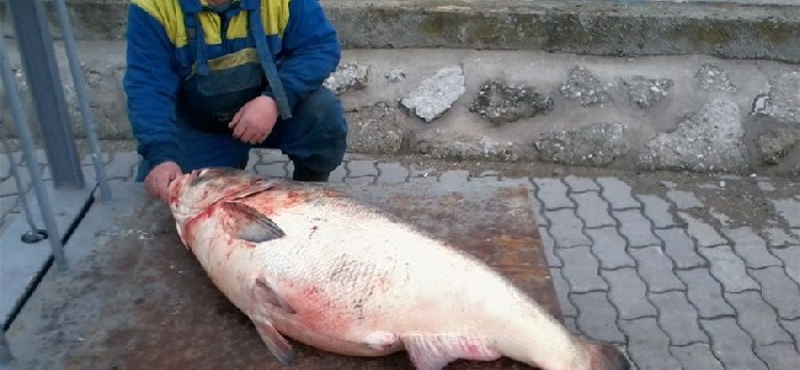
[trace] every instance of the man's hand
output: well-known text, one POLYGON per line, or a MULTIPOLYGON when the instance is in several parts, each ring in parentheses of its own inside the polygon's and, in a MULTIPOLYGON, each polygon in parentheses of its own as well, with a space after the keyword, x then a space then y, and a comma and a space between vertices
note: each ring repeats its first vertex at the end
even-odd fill
POLYGON ((152 197, 159 199, 164 203, 168 203, 168 187, 171 181, 182 175, 182 171, 178 165, 174 162, 163 162, 155 167, 150 171, 145 179, 145 188, 152 197))
POLYGON ((278 117, 278 111, 276 102, 272 98, 265 96, 259 96, 245 104, 237 113, 229 124, 229 128, 233 129, 233 137, 250 144, 253 145, 262 143, 272 131, 278 117))

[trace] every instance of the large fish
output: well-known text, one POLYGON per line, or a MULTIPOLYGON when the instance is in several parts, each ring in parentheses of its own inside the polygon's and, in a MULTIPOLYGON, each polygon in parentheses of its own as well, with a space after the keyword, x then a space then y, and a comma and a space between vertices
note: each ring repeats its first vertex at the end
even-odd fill
POLYGON ((230 169, 208 168, 186 174, 169 184, 170 206, 182 243, 192 252, 217 288, 250 319, 269 350, 282 364, 289 364, 295 354, 287 337, 325 351, 352 356, 381 356, 405 350, 418 370, 439 370, 456 360, 494 361, 502 356, 545 370, 618 370, 630 368, 626 357, 611 344, 592 343, 585 338, 572 335, 541 306, 484 263, 397 220, 378 209, 357 202, 322 185, 263 178, 251 172, 230 169))

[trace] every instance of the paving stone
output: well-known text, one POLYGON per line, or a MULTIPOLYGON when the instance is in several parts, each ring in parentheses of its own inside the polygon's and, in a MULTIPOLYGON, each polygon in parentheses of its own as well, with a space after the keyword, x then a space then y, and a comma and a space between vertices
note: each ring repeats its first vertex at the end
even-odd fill
MULTIPOLYGON (((18 194, 19 190, 14 176, 10 176, 3 180, 0 184, 0 197, 16 195, 18 194)), ((27 168, 19 167, 17 171, 18 176, 25 192, 31 188, 31 179, 29 174, 27 168)))
POLYGON ((689 302, 686 296, 683 292, 666 292, 664 293, 654 293, 649 295, 650 300, 654 303, 658 310, 658 321, 660 326, 668 335, 673 346, 682 346, 700 342, 707 342, 709 337, 702 331, 698 324, 699 317, 697 311, 689 302))
POLYGON ((754 342, 757 346, 763 346, 773 344, 779 342, 792 342, 792 337, 778 323, 778 318, 774 309, 764 301, 759 292, 748 291, 740 293, 726 293, 725 297, 730 304, 735 308, 739 325, 753 338, 754 342))
POLYGON ((288 172, 286 169, 286 164, 281 162, 275 162, 267 164, 260 164, 255 166, 255 171, 260 174, 264 176, 275 177, 288 177, 288 172))
MULTIPOLYGON (((785 247, 791 245, 800 245, 800 240, 792 236, 781 228, 768 228, 764 230, 767 237, 769 246, 771 248, 778 248, 785 247)), ((800 238, 800 234, 797 234, 797 237, 800 238)))
POLYGON ((721 284, 711 276, 709 269, 705 268, 697 268, 689 270, 680 270, 676 272, 680 279, 686 284, 688 299, 698 311, 700 318, 713 318, 725 315, 732 315, 735 313, 732 307, 723 299, 722 292, 723 292, 721 284))
POLYGON ((545 211, 544 216, 549 220, 550 228, 549 230, 556 243, 557 248, 569 248, 577 246, 587 246, 591 244, 591 240, 582 232, 583 225, 581 221, 576 215, 574 209, 562 209, 553 211, 545 211))
POLYGON ((700 321, 701 325, 711 338, 711 342, 712 348, 717 357, 721 359, 727 369, 768 370, 763 362, 758 359, 752 348, 752 341, 746 332, 739 327, 734 318, 719 318, 717 319, 700 321))
POLYGON ((448 184, 460 183, 468 181, 469 176, 469 172, 465 170, 452 170, 442 173, 437 180, 441 183, 448 184))
POLYGON ((800 369, 800 355, 793 345, 785 343, 766 346, 757 346, 755 350, 759 357, 766 362, 770 370, 795 370, 800 369))
POLYGON ((624 319, 619 323, 622 330, 628 337, 628 353, 640 369, 681 369, 680 363, 669 353, 669 337, 658 326, 655 318, 643 318, 630 321, 624 319))
POLYGON ((614 220, 608 212, 608 204, 600 198, 599 194, 595 192, 587 192, 585 193, 580 193, 572 194, 571 197, 577 205, 577 213, 580 219, 582 219, 586 228, 596 228, 606 226, 612 226, 616 224, 614 220))
POLYGON ((759 289, 757 282, 747 275, 746 267, 742 258, 735 254, 729 246, 725 245, 709 248, 704 248, 700 249, 700 253, 709 261, 709 265, 712 275, 721 282, 726 292, 740 292, 746 290, 755 290, 759 289))
POLYGON ((591 179, 590 178, 580 177, 573 175, 569 175, 564 178, 564 180, 569 187, 571 192, 577 192, 600 191, 600 186, 591 179))
POLYGON ((570 288, 567 282, 563 277, 560 268, 550 268, 552 279, 562 313, 566 317, 576 317, 578 314, 577 310, 568 298, 570 290, 570 288))
POLYGON ((636 273, 635 268, 622 268, 614 271, 601 271, 602 276, 605 278, 609 285, 609 298, 618 310, 620 318, 627 319, 635 319, 648 316, 656 317, 657 313, 655 307, 646 299, 647 288, 642 280, 636 273))
POLYGON ((800 284, 800 246, 792 246, 787 248, 777 249, 773 249, 773 253, 784 262, 785 272, 796 282, 800 284))
POLYGON ((797 320, 779 320, 781 324, 790 334, 794 338, 796 350, 800 351, 800 319, 797 320))
POLYGON ((723 230, 723 233, 734 242, 733 247, 737 255, 743 258, 748 268, 761 268, 769 266, 777 266, 781 265, 781 261, 770 253, 767 249, 766 241, 756 234, 751 227, 742 227, 730 230, 723 230))
POLYGON ((630 247, 636 248, 653 245, 661 245, 660 241, 652 232, 650 223, 642 214, 640 210, 626 210, 624 211, 612 211, 613 215, 619 222, 621 234, 628 240, 630 247))
POLYGON ((576 319, 576 323, 579 331, 588 337, 595 340, 613 343, 624 343, 626 340, 624 335, 617 326, 617 311, 609 301, 605 292, 592 292, 580 294, 571 293, 570 298, 578 310, 578 315, 576 319))
POLYGON ((778 267, 771 267, 763 269, 749 271, 752 275, 761 285, 761 291, 762 295, 767 302, 777 310, 779 316, 784 319, 795 319, 800 318, 800 287, 788 277, 782 268, 778 267))
POLYGON ((706 265, 707 263, 695 250, 694 245, 694 241, 690 239, 683 229, 671 228, 669 229, 658 229, 654 231, 657 236, 664 241, 664 251, 673 261, 678 269, 684 269, 706 265))
POLYGON ((404 166, 398 163, 392 163, 378 163, 377 165, 379 172, 378 183, 395 184, 401 183, 405 183, 407 179, 411 172, 404 166))
POLYGON ((698 208, 703 207, 703 203, 691 192, 682 190, 669 190, 666 195, 676 206, 680 210, 685 210, 693 208, 698 208))
POLYGON ((656 293, 677 290, 684 290, 685 286, 673 271, 673 265, 670 259, 664 255, 661 247, 655 246, 638 249, 631 249, 629 252, 637 262, 637 271, 647 284, 648 290, 650 292, 656 293))
POLYGON ((776 190, 776 189, 772 182, 761 180, 763 181, 758 181, 757 184, 760 189, 765 192, 771 192, 776 190))
POLYGON ((559 257, 555 253, 555 242, 549 233, 545 226, 542 226, 540 223, 539 230, 540 237, 547 261, 549 267, 561 267, 562 263, 559 257))
POLYGON ((687 230, 690 235, 697 240, 699 249, 712 246, 727 244, 727 242, 712 226, 702 221, 695 218, 688 214, 680 211, 678 214, 687 224, 687 230))
POLYGON ((572 208, 575 206, 567 195, 568 189, 566 185, 558 179, 550 178, 545 178, 541 179, 534 179, 533 181, 537 188, 537 196, 542 202, 546 210, 551 210, 563 208, 572 208))
POLYGON ((624 182, 616 178, 602 177, 596 180, 600 185, 602 189, 601 193, 603 198, 607 200, 611 205, 611 209, 617 210, 631 208, 637 208, 641 206, 632 196, 632 188, 624 182))
POLYGON ((376 165, 374 161, 362 160, 355 160, 347 162, 348 176, 354 178, 368 176, 378 176, 378 171, 376 165))
POLYGON ((592 241, 591 246, 592 252, 599 259, 601 268, 606 269, 616 269, 622 267, 635 267, 636 264, 632 257, 627 253, 626 246, 626 242, 614 227, 605 227, 597 229, 587 229, 586 233, 592 241))
POLYGON ((785 221, 790 227, 795 228, 800 228, 800 201, 793 199, 784 199, 780 200, 771 200, 777 212, 785 221))
POLYGON ((561 259, 563 263, 562 272, 572 291, 577 293, 603 290, 608 290, 608 284, 599 276, 599 264, 596 258, 591 254, 588 246, 583 246, 567 249, 557 249, 556 253, 561 259))
POLYGON ((346 177, 347 176, 346 163, 342 163, 336 168, 331 172, 330 176, 329 181, 333 183, 342 183, 346 177))
POLYGON ((684 369, 689 370, 724 370, 723 366, 717 358, 713 354, 709 344, 705 343, 698 343, 685 346, 674 346, 670 348, 670 351, 676 359, 680 362, 684 369))
POLYGON ((673 217, 669 212, 669 203, 658 197, 653 195, 638 195, 637 198, 644 204, 644 214, 653 224, 657 229, 662 228, 674 227, 676 224, 673 217))
POLYGON ((577 321, 575 317, 564 317, 564 325, 571 333, 576 334, 580 334, 580 333, 577 327, 577 321))

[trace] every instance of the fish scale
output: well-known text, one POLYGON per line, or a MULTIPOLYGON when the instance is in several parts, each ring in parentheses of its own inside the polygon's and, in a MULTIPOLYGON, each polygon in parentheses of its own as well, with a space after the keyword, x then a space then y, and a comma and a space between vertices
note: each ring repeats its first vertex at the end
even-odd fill
POLYGON ((250 318, 268 350, 282 363, 289 364, 295 354, 287 337, 330 352, 356 356, 382 356, 405 349, 417 370, 439 370, 457 359, 488 361, 504 356, 544 370, 628 370, 629 362, 616 347, 573 335, 536 302, 483 262, 413 228, 373 206, 365 205, 321 185, 288 181, 268 181, 246 171, 227 169, 203 169, 182 176, 170 184, 170 206, 181 238, 226 297, 250 318))

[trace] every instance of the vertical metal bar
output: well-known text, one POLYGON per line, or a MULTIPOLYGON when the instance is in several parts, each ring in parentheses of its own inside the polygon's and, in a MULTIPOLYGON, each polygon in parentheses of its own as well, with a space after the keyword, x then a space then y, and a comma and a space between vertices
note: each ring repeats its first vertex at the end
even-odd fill
POLYGON ((12 177, 14 177, 15 182, 22 207, 23 212, 28 223, 30 230, 39 230, 32 217, 32 213, 26 196, 26 192, 19 176, 19 172, 17 168, 18 164, 14 159, 11 147, 7 140, 4 126, 0 131, 0 140, 2 143, 9 162, 9 167, 12 177))
POLYGON ((80 67, 80 62, 77 54, 72 31, 66 6, 64 0, 54 0, 58 12, 60 27, 78 100, 79 100, 85 134, 90 147, 92 159, 101 194, 100 200, 104 202, 111 200, 111 193, 101 156, 100 150, 97 137, 96 127, 89 108, 89 101, 86 93, 84 76, 80 67))
POLYGON ((53 256, 59 271, 64 272, 69 268, 64 254, 60 235, 58 231, 49 197, 45 189, 36 158, 33 143, 28 124, 22 109, 21 100, 16 86, 13 72, 7 54, 4 38, 0 36, 0 74, 2 81, 11 110, 16 129, 21 142, 26 163, 33 185, 43 220, 48 234, 53 256))
POLYGON ((82 189, 86 186, 66 104, 65 96, 52 46, 52 40, 41 0, 6 0, 14 20, 15 30, 27 79, 35 105, 37 115, 55 188, 69 188, 82 189))

